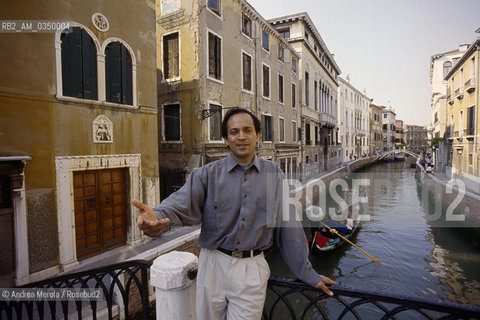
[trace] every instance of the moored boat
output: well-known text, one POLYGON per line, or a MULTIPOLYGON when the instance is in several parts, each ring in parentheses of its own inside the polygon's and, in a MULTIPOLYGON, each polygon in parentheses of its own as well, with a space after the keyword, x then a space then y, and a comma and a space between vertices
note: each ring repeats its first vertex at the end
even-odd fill
POLYGON ((384 162, 393 162, 395 161, 395 157, 392 155, 388 155, 390 156, 387 156, 381 159, 384 162))
MULTIPOLYGON (((311 228, 311 234, 307 239, 310 250, 311 253, 316 254, 331 251, 343 245, 346 241, 345 239, 351 240, 350 239, 358 230, 363 222, 362 215, 365 210, 365 203, 359 203, 350 207, 346 210, 345 219, 341 221, 335 221, 332 219, 322 222, 318 228, 311 228)), ((310 206, 307 210, 311 210, 315 206, 310 206)))
POLYGON ((407 160, 405 158, 405 154, 401 152, 396 152, 395 155, 395 160, 398 161, 403 161, 407 160))

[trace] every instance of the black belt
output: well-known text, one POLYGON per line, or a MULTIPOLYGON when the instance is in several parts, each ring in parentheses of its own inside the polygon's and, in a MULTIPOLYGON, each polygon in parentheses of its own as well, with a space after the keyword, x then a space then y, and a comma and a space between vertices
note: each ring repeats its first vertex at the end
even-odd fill
POLYGON ((258 249, 246 251, 232 251, 221 248, 217 248, 218 252, 219 251, 235 258, 248 258, 256 256, 262 253, 263 251, 258 249))

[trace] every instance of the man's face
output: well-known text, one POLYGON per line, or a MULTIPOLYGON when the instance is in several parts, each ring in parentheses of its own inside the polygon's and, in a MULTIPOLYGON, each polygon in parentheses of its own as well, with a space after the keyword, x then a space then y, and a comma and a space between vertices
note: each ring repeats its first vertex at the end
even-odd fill
POLYGON ((228 145, 233 156, 237 161, 239 163, 243 164, 251 162, 254 156, 256 144, 259 140, 260 136, 256 133, 253 120, 249 114, 243 112, 232 115, 227 122, 227 138, 224 142, 228 145))

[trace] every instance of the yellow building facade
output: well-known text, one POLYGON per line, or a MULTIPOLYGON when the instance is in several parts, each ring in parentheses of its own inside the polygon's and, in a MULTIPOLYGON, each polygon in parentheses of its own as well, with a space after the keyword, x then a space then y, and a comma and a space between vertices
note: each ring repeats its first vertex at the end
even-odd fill
POLYGON ((73 269, 89 261, 95 260, 98 255, 122 246, 135 246, 144 240, 135 220, 134 207, 129 203, 134 198, 152 204, 158 202, 157 111, 155 53, 155 10, 153 2, 135 3, 123 0, 113 5, 108 1, 98 0, 87 2, 64 1, 60 2, 44 1, 10 2, 2 6, 1 19, 13 19, 18 27, 25 26, 25 31, 0 33, 0 43, 5 44, 0 52, 1 75, 0 82, 0 227, 2 260, 0 286, 9 287, 43 279, 73 269), (46 27, 38 33, 31 30, 46 27), (131 15, 139 18, 132 21, 131 15))
POLYGON ((480 124, 478 107, 479 97, 479 58, 480 38, 478 38, 467 50, 450 71, 445 78, 447 82, 447 100, 448 104, 447 135, 452 147, 452 161, 451 165, 453 173, 466 176, 480 177, 480 157, 479 134, 478 129, 480 124))
POLYGON ((220 131, 222 116, 231 108, 236 106, 248 109, 255 113, 262 122, 262 137, 257 149, 260 156, 278 163, 288 177, 294 177, 299 165, 300 151, 298 132, 300 121, 299 87, 297 69, 298 55, 290 44, 282 38, 258 12, 244 0, 220 0, 216 1, 196 0, 169 1, 157 0, 157 50, 159 126, 159 151, 160 165, 166 170, 183 169, 187 173, 193 168, 223 157, 228 153, 220 131))

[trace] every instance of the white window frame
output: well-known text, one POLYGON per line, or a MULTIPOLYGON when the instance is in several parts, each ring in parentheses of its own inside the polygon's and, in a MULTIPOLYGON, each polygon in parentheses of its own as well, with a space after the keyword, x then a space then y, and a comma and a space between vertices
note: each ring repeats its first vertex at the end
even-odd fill
MULTIPOLYGON (((210 126, 212 118, 212 116, 211 115, 208 119, 207 124, 208 122, 207 138, 209 142, 215 142, 215 143, 219 142, 223 142, 222 136, 221 138, 220 136, 220 140, 212 140, 210 134, 211 134, 210 130, 210 126)), ((214 105, 221 108, 221 112, 220 110, 222 120, 223 120, 223 105, 216 101, 208 100, 208 104, 209 108, 210 109, 212 105, 214 105)), ((221 121, 220 122, 220 134, 221 132, 221 121)))
POLYGON ((207 10, 214 14, 216 17, 221 18, 222 18, 223 13, 222 0, 217 0, 218 5, 219 9, 218 8, 219 12, 218 13, 214 11, 214 10, 210 8, 209 4, 209 0, 206 0, 206 6, 207 10))
POLYGON ((297 126, 297 122, 296 120, 292 120, 292 142, 297 142, 297 130, 298 132, 297 126))
POLYGON ((290 84, 295 87, 294 90, 292 90, 291 102, 294 102, 292 101, 293 99, 293 94, 295 97, 295 104, 292 105, 292 109, 296 109, 297 102, 298 98, 297 89, 297 84, 293 82, 290 84))
POLYGON ((253 41, 253 29, 254 23, 251 17, 244 12, 242 12, 241 25, 240 29, 242 34, 248 39, 252 41, 253 41), (243 29, 243 24, 244 16, 246 16, 250 21, 250 33, 252 34, 248 35, 246 34, 243 29))
POLYGON ((223 57, 224 53, 223 46, 224 44, 223 37, 221 36, 217 33, 210 29, 207 29, 206 36, 207 36, 206 43, 207 43, 206 50, 206 64, 207 68, 206 69, 207 79, 223 84, 224 84, 224 74, 223 70, 224 66, 224 61, 223 57), (221 75, 220 79, 217 79, 210 76, 209 73, 209 33, 211 33, 217 37, 220 38, 221 42, 221 58, 220 56, 221 62, 221 67, 220 69, 221 75))
POLYGON ((277 55, 278 61, 282 64, 286 63, 285 62, 285 48, 283 47, 281 42, 279 41, 277 45, 277 55), (280 53, 280 52, 282 52, 281 56, 280 53))
POLYGON ((123 109, 138 109, 137 92, 137 67, 136 58, 131 47, 122 39, 114 37, 106 39, 101 45, 99 40, 91 30, 83 25, 75 22, 70 22, 71 27, 77 27, 81 28, 87 32, 93 41, 95 45, 97 57, 97 91, 98 95, 97 100, 93 100, 71 97, 63 95, 62 61, 61 35, 64 30, 58 30, 55 34, 55 57, 57 89, 56 98, 60 100, 82 103, 85 103, 89 105, 105 105, 123 109), (106 95, 105 50, 107 46, 112 42, 119 42, 124 45, 130 54, 132 66, 132 105, 112 103, 114 102, 106 102, 106 95))
MULTIPOLYGON (((263 134, 261 131, 261 139, 262 143, 273 143, 275 140, 275 132, 273 132, 272 136, 272 140, 263 140, 263 134)), ((262 116, 267 116, 272 118, 272 125, 274 128, 274 116, 270 113, 262 113, 262 116)), ((262 128, 265 128, 264 123, 262 123, 262 128)), ((262 119, 261 117, 260 119, 262 119)), ((272 129, 274 129, 273 127, 272 129)))
POLYGON ((271 82, 271 67, 268 65, 264 63, 262 63, 262 96, 264 99, 271 100, 272 80, 271 82), (269 77, 269 94, 268 96, 264 96, 264 75, 263 68, 265 65, 268 69, 269 77))
POLYGON ((270 32, 269 34, 268 30, 262 29, 261 36, 261 48, 266 52, 269 54, 270 54, 270 32), (268 49, 264 47, 263 39, 264 35, 264 32, 267 36, 268 42, 268 49))
POLYGON ((472 80, 476 78, 476 60, 474 55, 470 60, 470 79, 472 80))
POLYGON ((285 78, 282 73, 278 73, 278 78, 277 76, 278 84, 278 92, 279 96, 278 98, 279 104, 284 105, 285 105, 285 78), (282 102, 280 99, 280 76, 282 79, 282 85, 281 83, 282 89, 282 102))
POLYGON ((166 144, 166 143, 179 144, 183 143, 183 137, 182 132, 183 134, 182 121, 182 111, 181 102, 179 101, 172 101, 168 102, 164 102, 162 105, 161 115, 162 119, 162 139, 161 143, 166 144), (176 105, 174 104, 178 104, 179 108, 180 130, 180 135, 179 133, 180 140, 168 140, 168 142, 165 138, 165 123, 164 106, 169 105, 176 105))
POLYGON ((252 55, 245 51, 241 50, 241 59, 240 63, 241 77, 241 85, 242 91, 251 94, 253 94, 253 89, 254 85, 253 80, 253 59, 252 55), (246 90, 243 86, 243 82, 244 72, 243 67, 244 69, 243 62, 243 54, 244 54, 250 57, 251 64, 250 65, 250 76, 251 90, 246 90))
POLYGON ((171 82, 180 81, 181 79, 181 60, 182 56, 181 51, 181 42, 180 31, 179 29, 168 33, 163 34, 161 40, 161 60, 162 70, 164 66, 164 37, 176 33, 178 33, 178 41, 179 59, 178 64, 179 62, 178 71, 179 69, 178 75, 179 73, 178 77, 170 78, 166 79, 164 75, 164 72, 162 72, 162 82, 166 83, 171 82))
POLYGON ((279 134, 279 142, 285 142, 285 121, 284 117, 279 116, 278 124, 279 134), (281 124, 282 120, 283 122, 283 130, 282 129, 281 124), (283 139, 282 138, 282 131, 283 131, 283 139))

